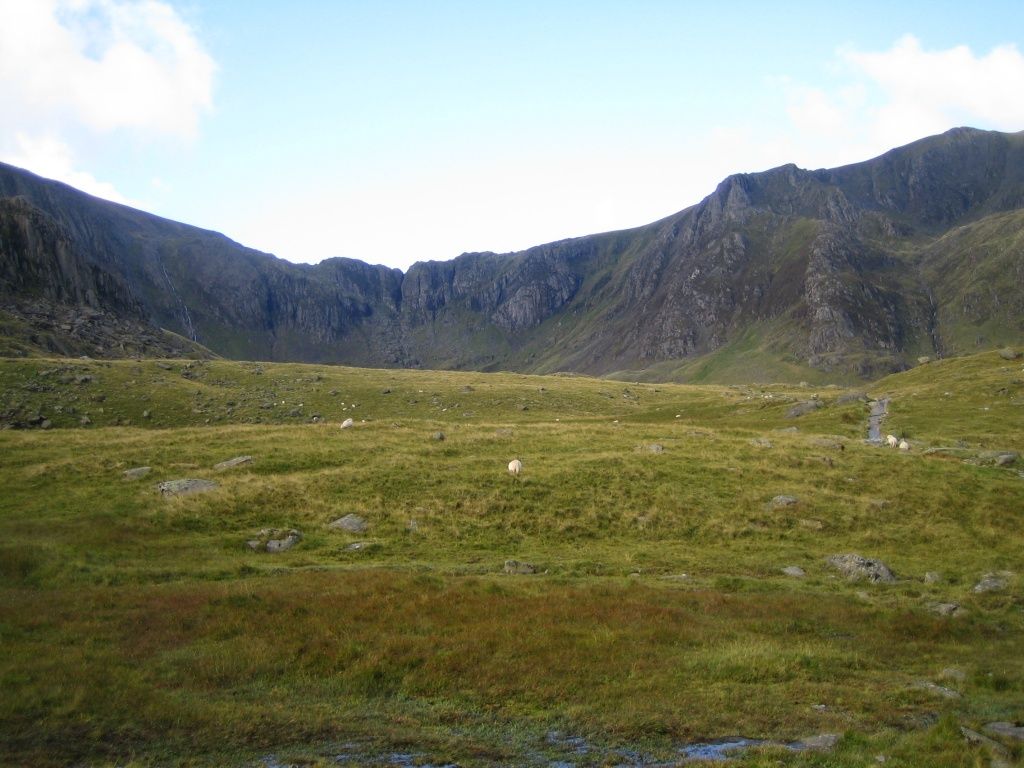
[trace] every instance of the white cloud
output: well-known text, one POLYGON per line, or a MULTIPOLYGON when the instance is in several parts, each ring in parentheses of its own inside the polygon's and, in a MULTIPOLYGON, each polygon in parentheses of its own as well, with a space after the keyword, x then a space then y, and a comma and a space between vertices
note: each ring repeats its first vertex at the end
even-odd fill
MULTIPOLYGON (((199 119, 211 107, 215 64, 194 33, 169 4, 155 0, 0 0, 0 105, 0 157, 11 163, 28 160, 38 163, 28 169, 48 175, 61 174, 60 179, 72 184, 84 177, 76 170, 82 145, 95 140, 123 140, 125 136, 148 140, 159 137, 189 140, 197 134, 199 119)), ((92 189, 106 189, 104 197, 117 193, 96 181, 92 189)))
POLYGON ((1024 100, 1016 97, 1024 91, 1024 57, 1014 45, 1002 45, 980 55, 964 45, 942 50, 927 50, 916 37, 906 34, 885 51, 864 51, 849 47, 837 50, 838 66, 831 69, 847 82, 829 87, 812 87, 787 80, 781 82, 786 101, 795 161, 804 166, 833 165, 861 160, 906 143, 962 125, 1015 132, 1024 129, 1024 100))
POLYGON ((75 169, 72 152, 69 146, 54 136, 30 136, 18 133, 14 138, 14 149, 4 154, 3 160, 9 164, 28 169, 41 176, 62 181, 92 195, 123 204, 137 206, 138 204, 124 197, 110 184, 98 180, 89 173, 75 169))

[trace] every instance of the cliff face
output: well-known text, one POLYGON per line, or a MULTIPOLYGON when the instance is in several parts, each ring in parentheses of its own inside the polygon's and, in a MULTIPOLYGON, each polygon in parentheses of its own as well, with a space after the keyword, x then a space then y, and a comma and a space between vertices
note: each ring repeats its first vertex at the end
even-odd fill
POLYGON ((83 305, 171 330, 224 355, 241 358, 342 362, 361 365, 574 370, 595 373, 642 368, 722 350, 753 336, 768 353, 822 369, 867 375, 901 367, 918 354, 946 354, 1018 338, 1022 330, 1020 209, 1024 208, 1024 135, 959 129, 891 151, 876 159, 837 169, 808 171, 789 165, 761 173, 730 176, 700 204, 646 227, 552 243, 514 254, 467 253, 449 262, 418 262, 406 272, 339 258, 313 266, 290 264, 208 232, 100 200, 0 164, 0 297, 42 297, 57 305, 83 305), (991 275, 983 288, 976 276, 991 275))

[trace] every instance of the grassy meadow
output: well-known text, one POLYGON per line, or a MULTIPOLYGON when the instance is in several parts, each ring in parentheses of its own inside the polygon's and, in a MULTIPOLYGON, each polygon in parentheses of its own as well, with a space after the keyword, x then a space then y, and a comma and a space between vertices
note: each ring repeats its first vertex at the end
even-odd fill
POLYGON ((0 359, 0 421, 15 427, 0 433, 0 764, 101 766, 456 765, 678 765, 685 746, 739 736, 775 742, 741 753, 733 764, 750 766, 980 766, 1021 761, 1021 744, 970 742, 961 731, 1024 718, 1024 461, 997 467, 985 451, 1024 451, 1023 363, 987 353, 932 363, 854 391, 825 386, 651 384, 575 377, 354 369, 328 366, 205 361, 0 359), (825 562, 841 552, 883 560, 896 575, 895 583, 850 582, 825 562), (883 430, 911 440, 909 453, 866 444, 868 396, 891 398, 883 430), (299 530, 303 540, 285 553, 252 552, 245 544, 263 529, 299 530), (180 477, 214 480, 210 492, 163 498, 155 484, 180 477), (793 750, 781 745, 823 734, 840 736, 831 750, 793 750), (328 527, 347 513, 366 519, 361 534, 328 527), (972 589, 984 575, 1003 572, 1004 587, 984 593, 972 589), (511 559, 535 566, 532 575, 503 572, 511 559), (253 462, 222 471, 213 465, 243 454, 253 462), (124 470, 151 466, 148 476, 129 481, 124 470), (810 402, 822 407, 790 417, 792 407, 810 402), (524 462, 519 478, 505 468, 513 457, 524 462), (954 615, 939 615, 936 604, 959 606, 954 615))

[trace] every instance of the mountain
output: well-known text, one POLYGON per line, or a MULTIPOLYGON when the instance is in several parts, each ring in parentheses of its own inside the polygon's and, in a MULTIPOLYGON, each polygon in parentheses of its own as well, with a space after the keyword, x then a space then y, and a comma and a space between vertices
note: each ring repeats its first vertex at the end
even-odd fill
POLYGON ((850 166, 809 171, 791 164, 760 173, 730 175, 701 203, 644 227, 554 242, 513 254, 468 253, 446 262, 417 262, 406 272, 343 258, 299 266, 239 245, 222 235, 146 214, 0 164, 0 311, 0 330, 10 347, 115 355, 128 353, 124 336, 84 338, 67 318, 84 308, 137 329, 158 343, 136 343, 131 352, 193 354, 202 348, 230 358, 347 363, 357 365, 591 373, 696 380, 865 377, 903 368, 920 355, 947 356, 1022 339, 1024 329, 1024 135, 958 128, 850 166), (29 315, 50 325, 30 343, 20 331, 29 315))

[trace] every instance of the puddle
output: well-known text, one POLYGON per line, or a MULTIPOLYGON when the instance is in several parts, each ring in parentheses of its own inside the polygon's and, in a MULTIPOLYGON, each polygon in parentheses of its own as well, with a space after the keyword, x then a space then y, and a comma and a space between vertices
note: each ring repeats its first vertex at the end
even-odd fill
POLYGON ((695 744, 683 747, 679 750, 687 760, 712 760, 723 761, 736 757, 737 753, 749 748, 769 743, 762 740, 739 738, 733 738, 718 742, 695 744))
POLYGON ((889 398, 884 398, 872 402, 868 423, 869 424, 867 441, 874 444, 882 444, 881 424, 882 420, 887 414, 889 398))

